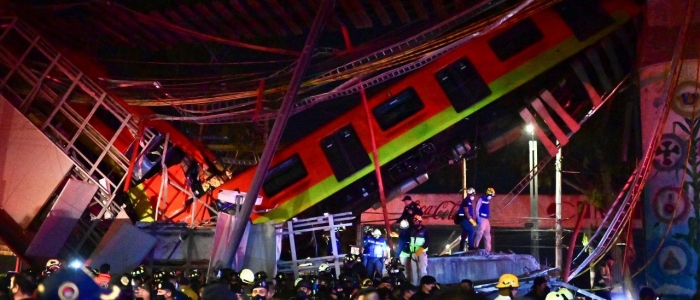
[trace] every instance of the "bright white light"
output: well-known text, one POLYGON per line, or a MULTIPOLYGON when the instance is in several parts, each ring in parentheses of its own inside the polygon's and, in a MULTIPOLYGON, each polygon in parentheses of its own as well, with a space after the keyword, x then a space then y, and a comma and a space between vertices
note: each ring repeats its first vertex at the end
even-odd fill
POLYGON ((444 246, 446 247, 444 248, 449 248, 451 246, 448 244, 444 246))
POLYGON ((83 264, 80 260, 74 260, 69 263, 69 267, 76 269, 80 268, 84 265, 83 264))
POLYGON ((525 127, 525 131, 528 133, 532 134, 534 131, 534 126, 531 124, 527 124, 525 127))

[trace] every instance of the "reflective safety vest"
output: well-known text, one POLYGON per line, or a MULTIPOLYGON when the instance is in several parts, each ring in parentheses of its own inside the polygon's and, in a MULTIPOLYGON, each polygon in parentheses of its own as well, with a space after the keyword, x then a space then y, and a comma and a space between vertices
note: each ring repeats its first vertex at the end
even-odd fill
POLYGON ((483 196, 479 199, 480 205, 478 211, 479 217, 489 219, 490 217, 490 212, 489 201, 488 196, 483 196))
POLYGON ((415 253, 418 249, 418 248, 423 247, 426 251, 428 250, 427 246, 427 228, 423 225, 422 228, 412 230, 409 245, 409 250, 411 253, 415 253))
POLYGON ((366 236, 364 242, 364 256, 379 258, 384 256, 385 249, 388 248, 386 241, 383 237, 375 238, 372 236, 366 236))

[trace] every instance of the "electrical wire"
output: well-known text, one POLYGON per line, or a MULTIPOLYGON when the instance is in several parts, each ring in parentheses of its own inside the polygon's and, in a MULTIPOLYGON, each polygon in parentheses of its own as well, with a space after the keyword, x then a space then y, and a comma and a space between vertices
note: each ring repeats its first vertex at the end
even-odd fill
MULTIPOLYGON (((669 110, 672 99, 672 91, 675 91, 679 79, 681 74, 681 64, 677 61, 682 61, 685 47, 687 42, 687 34, 692 18, 693 10, 689 9, 686 12, 686 17, 677 42, 676 50, 673 55, 672 66, 668 86, 664 88, 664 97, 665 103, 661 117, 655 131, 655 137, 654 141, 647 150, 647 155, 651 155, 654 150, 660 141, 663 134, 663 127, 666 123, 670 110, 669 110)), ((636 174, 642 177, 639 183, 631 189, 630 195, 635 197, 634 202, 630 208, 630 212, 636 208, 640 196, 639 191, 645 186, 648 174, 648 169, 642 174, 636 174)), ((569 276, 569 280, 582 275, 584 271, 599 263, 605 254, 611 249, 612 245, 609 245, 595 260, 591 262, 587 268, 583 269, 580 273, 569 276)), ((651 261, 657 254, 663 244, 663 241, 657 247, 656 251, 652 256, 638 272, 632 276, 635 276, 649 265, 651 261)), ((631 213, 623 218, 622 226, 626 225, 631 220, 631 213)), ((689 8, 694 8, 697 1, 693 0, 687 4, 689 8)), ((623 230, 616 232, 613 241, 617 241, 623 230)), ((670 224, 664 235, 665 240, 672 226, 670 224)), ((681 185, 679 192, 679 197, 676 201, 679 203, 683 185, 681 185)), ((675 218, 677 204, 674 208, 672 219, 675 218)), ((652 160, 648 160, 645 167, 647 169, 652 160)), ((691 153, 689 153, 686 159, 686 165, 691 153)), ((686 172, 683 173, 683 182, 685 177, 686 172)), ((688 143, 692 142, 692 137, 688 143)), ((612 229, 608 227, 608 231, 612 229)), ((645 170, 641 167, 640 170, 645 170)))
MULTIPOLYGON (((302 87, 307 88, 340 80, 344 80, 370 73, 376 72, 377 70, 404 64, 419 58, 426 54, 439 49, 462 39, 476 30, 483 28, 501 18, 508 13, 504 13, 474 24, 440 39, 426 43, 424 46, 402 52, 399 54, 368 64, 364 64, 352 70, 328 77, 320 79, 316 79, 305 82, 302 87)), ((225 96, 220 96, 215 98, 192 98, 175 100, 176 105, 197 104, 206 104, 223 101, 236 100, 225 96)), ((544 3, 538 2, 538 5, 528 6, 522 15, 514 16, 511 22, 515 22, 547 7, 559 1, 555 0, 544 3)), ((141 100, 132 101, 128 99, 124 99, 129 103, 134 105, 156 106, 163 104, 159 101, 151 103, 141 100)), ((484 34, 483 31, 478 34, 484 34)))

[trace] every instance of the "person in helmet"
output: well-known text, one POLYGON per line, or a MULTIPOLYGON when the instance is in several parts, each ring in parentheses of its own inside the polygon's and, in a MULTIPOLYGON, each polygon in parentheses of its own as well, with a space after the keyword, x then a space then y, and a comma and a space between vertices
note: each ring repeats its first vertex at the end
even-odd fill
POLYGON ((274 291, 270 289, 269 284, 266 280, 262 279, 256 279, 251 286, 251 295, 250 300, 268 300, 272 298, 274 294, 274 291))
POLYGON ((363 242, 363 256, 364 264, 367 270, 368 277, 373 280, 375 278, 381 277, 382 273, 382 267, 389 255, 389 248, 386 241, 382 236, 381 230, 377 228, 371 231, 371 235, 366 235, 363 242), (379 273, 378 277, 375 273, 379 273))
POLYGON ((255 275, 252 270, 248 269, 243 269, 240 273, 239 277, 241 281, 244 285, 245 286, 252 285, 255 280, 255 275))
POLYGON ((483 237, 485 240, 485 248, 486 252, 491 252, 491 236, 490 232, 491 228, 489 220, 490 218, 490 202, 495 195, 495 190, 491 187, 486 189, 486 194, 479 198, 476 205, 477 219, 478 224, 477 229, 475 236, 474 247, 478 248, 481 240, 483 237))
POLYGON ((323 263, 319 266, 318 270, 319 278, 326 275, 326 274, 330 274, 331 270, 331 268, 329 264, 327 263, 323 263))
POLYGON ((344 274, 351 275, 355 276, 359 278, 367 278, 367 270, 361 262, 361 259, 358 263, 358 257, 353 254, 347 254, 344 259, 344 263, 342 267, 341 273, 344 274))
POLYGON ((42 277, 45 278, 50 276, 61 270, 62 266, 62 265, 58 259, 49 259, 46 264, 46 268, 44 272, 42 272, 42 277))
POLYGON ((534 279, 533 284, 529 292, 523 296, 524 299, 533 300, 543 300, 547 297, 550 292, 546 278, 543 276, 539 276, 534 279))
POLYGON ((417 292, 409 300, 425 300, 429 299, 432 294, 436 291, 437 283, 436 278, 432 276, 423 276, 420 280, 420 284, 417 292))
POLYGON ((100 265, 98 274, 94 279, 97 285, 104 289, 108 288, 110 284, 111 278, 110 272, 111 268, 110 264, 106 263, 105 263, 101 265, 100 265))
POLYGON ((401 263, 405 266, 407 273, 408 281, 415 285, 418 285, 419 279, 427 274, 427 270, 428 260, 427 253, 429 242, 429 237, 427 229, 422 223, 422 217, 418 215, 414 215, 414 226, 409 233, 409 244, 407 249, 404 249, 400 255, 401 263))
POLYGON ((475 199, 475 193, 476 193, 474 188, 469 188, 467 191, 467 195, 462 201, 457 213, 457 217, 459 221, 459 224, 462 229, 461 239, 460 240, 459 251, 470 250, 474 250, 474 241, 475 227, 477 224, 474 218, 473 203, 475 199), (467 250, 464 246, 468 246, 467 250))
POLYGON ((499 278, 499 282, 495 286, 498 290, 498 296, 493 300, 514 300, 517 293, 517 289, 519 286, 519 280, 515 275, 511 274, 504 274, 499 278))
POLYGON ((555 292, 549 292, 544 299, 547 300, 574 300, 574 295, 569 290, 565 288, 562 288, 555 292))
POLYGON ((342 287, 343 287, 343 291, 345 299, 355 299, 357 292, 359 291, 360 283, 359 277, 355 275, 347 275, 340 278, 342 287))
POLYGON ((402 199, 404 205, 404 209, 400 217, 397 221, 401 229, 399 234, 399 238, 397 247, 396 252, 396 256, 399 256, 403 250, 403 249, 407 247, 410 239, 410 231, 414 224, 413 221, 416 215, 423 217, 423 212, 417 202, 413 200, 411 196, 407 195, 402 199), (407 226, 401 226, 403 222, 407 226))
POLYGON ((255 280, 258 281, 263 281, 267 280, 268 277, 266 272, 262 271, 259 271, 255 273, 255 280))
POLYGON ((306 279, 300 279, 302 280, 298 280, 295 286, 297 291, 296 295, 297 296, 292 299, 299 300, 305 300, 309 299, 312 294, 313 290, 313 286, 312 282, 306 279))
POLYGON ((287 274, 279 272, 275 275, 274 280, 274 288, 275 298, 289 299, 295 295, 294 286, 288 282, 288 278, 287 274))

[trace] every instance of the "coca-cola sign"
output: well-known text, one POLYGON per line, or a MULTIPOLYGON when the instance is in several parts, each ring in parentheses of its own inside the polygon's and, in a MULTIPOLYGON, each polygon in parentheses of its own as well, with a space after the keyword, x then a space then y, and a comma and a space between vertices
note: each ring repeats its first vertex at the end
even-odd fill
POLYGON ((422 204, 420 205, 424 213, 425 219, 446 220, 452 220, 457 213, 460 205, 460 201, 454 201, 445 200, 435 204, 429 203, 422 204))
MULTIPOLYGON (((410 194, 411 198, 418 202, 423 211, 423 223, 428 226, 456 226, 452 220, 458 210, 462 200, 459 194, 410 194)), ((506 199, 500 194, 490 201, 491 217, 490 222, 492 226, 497 227, 524 228, 526 224, 532 222, 530 215, 530 199, 528 195, 521 195, 515 198, 510 205, 506 206, 506 199)), ((562 224, 564 228, 573 228, 576 221, 577 205, 586 200, 584 195, 563 195, 562 200, 562 224)), ((539 195, 538 208, 538 219, 540 227, 554 227, 554 195, 539 195)), ((382 209, 369 209, 362 214, 361 219, 364 224, 370 225, 375 224, 379 225, 383 222, 382 209)), ((388 216, 393 224, 400 216, 404 207, 404 203, 398 200, 387 203, 388 216)), ((601 213, 591 212, 584 217, 584 226, 599 224, 602 218, 601 213)), ((635 219, 634 227, 640 227, 642 223, 635 219)), ((476 199, 473 204, 476 208, 476 199)))

